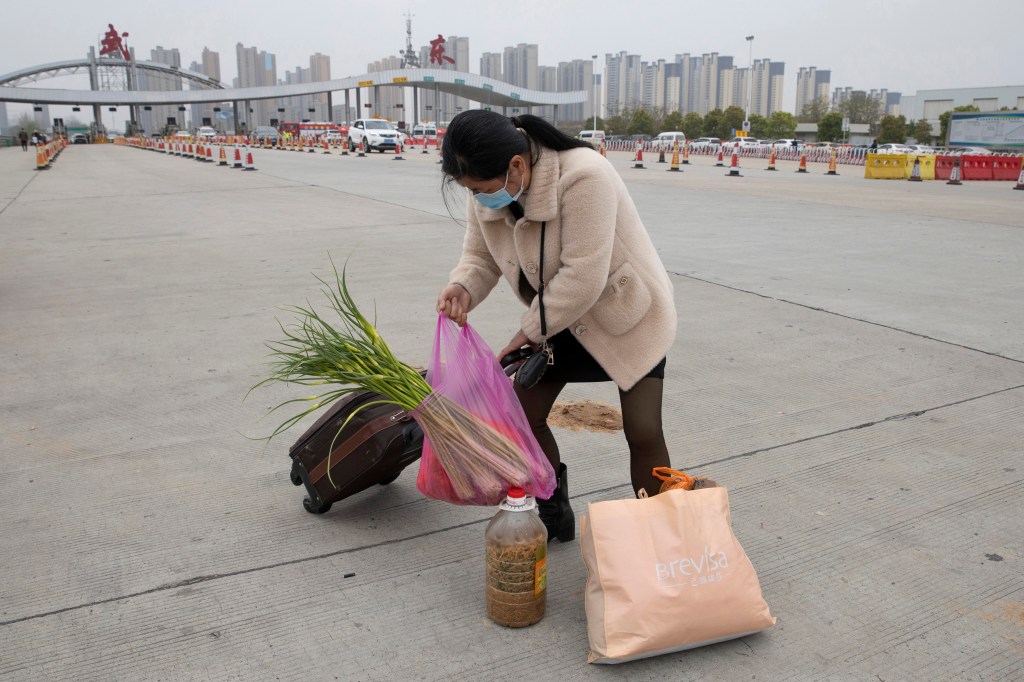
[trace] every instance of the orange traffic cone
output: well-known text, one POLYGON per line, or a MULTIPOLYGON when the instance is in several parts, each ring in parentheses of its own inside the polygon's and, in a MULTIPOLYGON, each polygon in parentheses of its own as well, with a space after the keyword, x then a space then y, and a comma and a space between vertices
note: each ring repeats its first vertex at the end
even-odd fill
POLYGON ((246 171, 253 171, 257 170, 254 165, 253 155, 251 149, 247 148, 243 170, 246 171))
POLYGON ((802 173, 808 173, 807 166, 807 158, 806 153, 801 154, 800 161, 799 169, 795 172, 802 173))
POLYGON ((49 164, 44 146, 37 145, 36 150, 37 151, 36 170, 45 170, 49 168, 49 164))
POLYGON ((243 164, 240 147, 237 143, 234 148, 234 153, 233 168, 237 168, 239 169, 243 167, 243 164))
POLYGON ((690 165, 689 156, 689 144, 684 142, 683 147, 683 152, 681 164, 685 165, 690 165))
POLYGON ((838 176, 836 168, 836 158, 835 154, 831 154, 828 169, 825 175, 838 176))
POLYGON ((912 168, 911 176, 907 179, 910 181, 921 182, 922 180, 920 166, 920 158, 915 156, 914 164, 912 168))
POLYGON ((304 151, 304 143, 303 138, 300 134, 298 137, 297 144, 297 151, 301 152, 304 151))
POLYGON ((1022 161, 1022 168, 1018 178, 1017 185, 1012 189, 1017 190, 1024 190, 1024 161, 1022 161))
POLYGON ((430 141, 428 137, 424 136, 423 147, 421 154, 429 154, 428 150, 429 144, 430 141))
POLYGON ((740 174, 739 161, 738 152, 734 149, 732 154, 728 177, 742 177, 740 174))
POLYGON ((205 161, 206 156, 205 149, 205 145, 199 143, 196 147, 197 154, 196 155, 196 160, 201 162, 205 161))
POLYGON ((771 171, 775 171, 777 170, 775 166, 776 164, 776 157, 773 149, 770 154, 768 166, 766 170, 771 171))
POLYGON ((723 151, 720 149, 718 153, 717 158, 716 167, 724 167, 723 151))
POLYGON ((659 156, 658 163, 665 163, 666 161, 665 155, 665 151, 663 146, 659 145, 659 156))
POLYGON ((323 154, 331 154, 330 147, 330 143, 328 137, 324 134, 323 141, 323 154))
POLYGON ((307 152, 310 153, 315 153, 315 146, 316 146, 315 142, 315 138, 310 138, 307 152))
POLYGON ((607 157, 606 143, 604 139, 602 139, 599 146, 599 151, 602 157, 607 157))
POLYGON ((228 164, 225 148, 224 144, 220 145, 219 158, 219 164, 217 165, 223 166, 227 166, 228 164))
POLYGON ((206 156, 205 161, 209 163, 213 163, 213 157, 212 146, 207 145, 206 150, 206 156))
POLYGON ((349 150, 348 139, 347 137, 342 139, 341 144, 341 150, 340 155, 345 156, 349 155, 349 150))
POLYGON ((404 160, 402 153, 402 148, 401 141, 396 141, 396 155, 393 160, 404 160))
POLYGON ((681 172, 680 164, 679 143, 677 139, 673 142, 671 164, 668 171, 673 172, 681 172))
POLYGON ((633 169, 645 169, 643 162, 643 145, 642 141, 637 143, 636 151, 633 169))
POLYGON ((361 139, 358 146, 357 157, 365 157, 366 155, 364 149, 364 143, 361 139))

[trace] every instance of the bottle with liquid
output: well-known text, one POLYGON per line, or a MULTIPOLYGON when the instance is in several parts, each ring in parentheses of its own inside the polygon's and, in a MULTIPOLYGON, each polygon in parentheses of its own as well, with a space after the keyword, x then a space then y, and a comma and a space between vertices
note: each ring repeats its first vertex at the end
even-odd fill
POLYGON ((486 596, 488 616, 496 623, 508 627, 524 627, 539 622, 544 616, 546 604, 546 565, 547 531, 537 512, 534 499, 519 488, 511 488, 496 514, 486 527, 486 596))

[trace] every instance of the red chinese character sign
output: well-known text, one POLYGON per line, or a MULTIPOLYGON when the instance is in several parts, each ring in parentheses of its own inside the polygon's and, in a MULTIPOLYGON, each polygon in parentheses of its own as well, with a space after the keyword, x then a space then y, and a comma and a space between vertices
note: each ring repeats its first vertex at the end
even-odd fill
POLYGON ((444 61, 454 64, 455 60, 449 57, 444 54, 444 45, 446 41, 440 33, 435 40, 430 41, 431 50, 430 53, 430 62, 442 65, 444 61))
POLYGON ((119 56, 126 60, 130 60, 130 55, 123 39, 130 35, 126 32, 119 35, 112 24, 108 24, 108 29, 101 41, 101 47, 100 56, 111 54, 116 57, 119 56))

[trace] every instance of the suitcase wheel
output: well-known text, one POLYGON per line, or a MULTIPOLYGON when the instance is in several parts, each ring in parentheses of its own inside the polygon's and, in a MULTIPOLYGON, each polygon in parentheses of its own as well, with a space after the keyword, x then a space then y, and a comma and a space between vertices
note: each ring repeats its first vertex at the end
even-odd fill
POLYGON ((319 515, 325 513, 330 510, 332 503, 325 503, 318 507, 315 506, 311 498, 305 497, 303 501, 303 506, 306 511, 310 513, 319 515))
POLYGON ((399 477, 401 472, 400 472, 380 481, 378 485, 384 486, 389 484, 395 481, 399 477))
POLYGON ((303 484, 301 476, 293 469, 290 474, 290 479, 294 486, 299 486, 303 484))

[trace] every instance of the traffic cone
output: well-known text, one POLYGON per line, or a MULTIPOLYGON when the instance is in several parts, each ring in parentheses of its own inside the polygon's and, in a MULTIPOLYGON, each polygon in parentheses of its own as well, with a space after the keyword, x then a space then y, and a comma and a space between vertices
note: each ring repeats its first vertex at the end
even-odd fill
POLYGON ((604 139, 602 139, 599 146, 599 151, 602 157, 607 157, 606 143, 604 139))
POLYGON ((720 149, 718 153, 717 158, 716 167, 724 167, 723 151, 720 149))
POLYGON ((241 169, 243 167, 243 163, 240 148, 238 144, 235 144, 234 149, 234 153, 233 168, 241 169))
POLYGON ((907 179, 910 181, 921 182, 922 180, 920 166, 920 157, 915 157, 915 159, 911 174, 911 176, 907 179))
POLYGON ((673 144, 671 162, 670 168, 667 171, 674 172, 681 172, 680 164, 679 145, 678 139, 673 144))
POLYGON ((828 169, 825 175, 838 176, 836 168, 836 158, 835 154, 831 154, 828 169))
POLYGON ((225 148, 224 144, 220 145, 219 158, 219 164, 217 165, 223 166, 227 166, 228 164, 225 148))
POLYGON ((315 153, 315 148, 316 144, 315 143, 315 139, 310 139, 308 146, 309 147, 307 151, 309 153, 315 153))
POLYGON ((364 144, 362 140, 360 140, 358 147, 357 157, 365 157, 364 144))
POLYGON ((196 160, 204 163, 206 157, 205 150, 205 145, 201 144, 197 144, 196 151, 197 151, 196 160))
POLYGON ((396 154, 393 160, 404 160, 402 153, 402 146, 400 141, 396 141, 396 154))
POLYGON ((425 136, 424 137, 423 148, 421 152, 421 154, 428 154, 429 142, 429 138, 425 136))
POLYGON ((951 170, 950 177, 946 184, 949 185, 962 185, 960 163, 959 159, 955 159, 953 167, 951 170))
POLYGON ((643 162, 643 145, 641 141, 637 143, 636 151, 633 169, 645 169, 643 162))
POLYGON ((328 137, 325 135, 323 139, 323 154, 331 154, 330 147, 330 143, 328 137))
POLYGON ((304 151, 304 143, 303 138, 300 134, 298 137, 297 144, 297 151, 301 152, 304 151))
POLYGON ((802 173, 808 173, 807 166, 807 158, 806 153, 801 154, 800 161, 799 169, 795 172, 802 173))
POLYGON ((742 177, 740 173, 738 152, 734 149, 732 154, 728 177, 742 177))
POLYGON ((257 170, 254 165, 252 150, 247 147, 243 171, 253 171, 257 170))
POLYGON ((1024 190, 1024 161, 1022 161, 1022 167, 1016 186, 1012 189, 1019 190, 1024 190))
POLYGON ((685 165, 690 165, 689 156, 689 144, 684 142, 683 148, 683 152, 681 164, 685 165))
POLYGON ((36 148, 37 153, 36 168, 37 171, 41 170, 45 170, 49 168, 48 160, 46 154, 44 147, 38 144, 36 148))
POLYGON ((766 170, 771 171, 775 171, 777 170, 775 166, 776 164, 776 157, 773 149, 770 154, 768 168, 767 166, 766 170))
POLYGON ((658 163, 664 163, 666 162, 665 155, 665 151, 663 147, 664 146, 659 145, 659 156, 658 163))
POLYGON ((341 144, 341 150, 340 155, 345 156, 349 155, 348 137, 342 139, 341 144))
POLYGON ((206 150, 206 156, 205 161, 209 163, 213 163, 213 157, 212 146, 207 145, 206 150))

